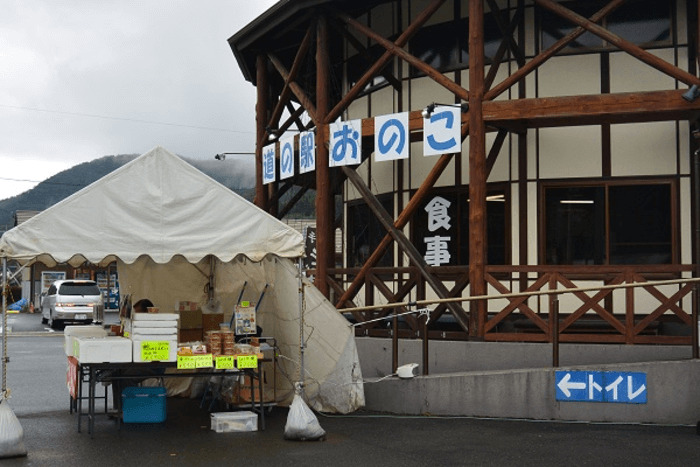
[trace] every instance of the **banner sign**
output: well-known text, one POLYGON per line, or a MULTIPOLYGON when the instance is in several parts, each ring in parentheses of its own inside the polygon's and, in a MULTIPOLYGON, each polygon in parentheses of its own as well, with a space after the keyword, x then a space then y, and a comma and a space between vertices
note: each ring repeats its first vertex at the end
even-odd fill
POLYGON ((301 174, 315 171, 316 167, 315 150, 315 133, 310 131, 308 132, 301 132, 299 138, 299 171, 301 174))
POLYGON ((448 153, 455 153, 461 151, 461 110, 459 107, 441 106, 437 106, 429 118, 424 119, 424 129, 423 150, 424 156, 429 156, 440 155, 448 153))
POLYGON ((408 112, 400 113, 375 117, 374 121, 375 129, 375 161, 381 161, 404 159, 409 157, 409 116, 408 112))
POLYGON ((329 155, 329 167, 333 167, 351 165, 358 165, 361 161, 361 130, 362 120, 358 119, 349 121, 338 121, 329 125, 330 138, 329 155))
POLYGON ((280 180, 291 178, 294 174, 294 137, 293 136, 280 140, 280 180))
POLYGON ((273 183, 276 179, 276 145, 274 144, 263 147, 262 156, 262 179, 263 184, 268 184, 273 183))

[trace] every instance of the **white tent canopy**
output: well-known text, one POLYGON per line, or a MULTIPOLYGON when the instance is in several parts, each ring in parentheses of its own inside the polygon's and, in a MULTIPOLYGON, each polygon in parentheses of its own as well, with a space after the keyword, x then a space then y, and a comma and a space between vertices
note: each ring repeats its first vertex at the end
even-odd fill
POLYGON ((50 266, 56 263, 79 265, 86 261, 96 264, 107 264, 118 258, 126 264, 133 263, 140 255, 146 255, 159 264, 168 263, 174 255, 181 255, 194 264, 210 254, 226 263, 241 254, 257 262, 267 254, 293 258, 303 255, 303 242, 301 234, 269 215, 163 148, 157 147, 7 232, 0 238, 0 255, 24 262, 36 259, 50 266))
MULTIPOLYGON (((57 263, 83 264, 86 260, 103 266, 117 260, 121 291, 137 299, 147 297, 163 311, 170 311, 177 300, 197 301, 204 306, 208 300, 207 287, 213 282, 214 297, 224 312, 231 312, 241 291, 245 289, 244 300, 256 301, 264 288, 266 293, 257 313, 264 335, 275 337, 280 348, 282 377, 277 378, 277 392, 291 402, 292 384, 299 376, 299 336, 300 322, 298 272, 290 260, 303 255, 303 240, 301 234, 258 208, 163 148, 157 147, 4 234, 0 239, 0 258, 14 259, 24 263, 39 261, 51 266, 57 263)), ((314 286, 305 281, 303 324, 307 338, 304 363, 308 402, 317 410, 347 413, 364 405, 364 394, 354 335, 347 322, 314 286)))

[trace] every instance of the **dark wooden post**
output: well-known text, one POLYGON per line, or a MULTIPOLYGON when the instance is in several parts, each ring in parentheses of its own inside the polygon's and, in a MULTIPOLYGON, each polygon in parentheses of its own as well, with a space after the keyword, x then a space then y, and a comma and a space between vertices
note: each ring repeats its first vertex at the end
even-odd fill
POLYGON ((329 151, 327 137, 327 118, 329 103, 329 80, 328 76, 329 62, 327 44, 327 22, 325 17, 321 16, 318 20, 317 29, 316 67, 316 109, 317 115, 316 138, 317 151, 316 170, 316 180, 317 190, 315 203, 317 224, 317 268, 315 278, 315 286, 328 298, 329 292, 327 277, 329 265, 333 259, 334 247, 333 220, 331 216, 331 207, 333 203, 333 197, 330 186, 329 151))
POLYGON ((256 189, 254 203, 263 210, 267 211, 268 206, 268 191, 262 182, 262 147, 265 142, 266 132, 265 128, 268 123, 268 99, 269 93, 268 84, 267 61, 263 54, 257 56, 256 69, 256 89, 257 93, 256 114, 256 143, 255 166, 255 183, 256 189))
MULTIPOLYGON (((483 0, 470 0, 469 5, 469 163, 470 168, 469 181, 469 265, 470 287, 471 295, 486 295, 485 275, 486 245, 486 163, 485 126, 482 113, 482 104, 484 97, 484 62, 483 17, 484 11, 483 0)), ((483 300, 471 301, 469 335, 473 337, 483 337, 487 303, 483 300)))

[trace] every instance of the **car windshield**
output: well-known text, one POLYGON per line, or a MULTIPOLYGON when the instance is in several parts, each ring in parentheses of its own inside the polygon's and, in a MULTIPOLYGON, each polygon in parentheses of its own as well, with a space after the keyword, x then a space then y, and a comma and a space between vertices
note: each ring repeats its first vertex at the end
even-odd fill
POLYGON ((100 291, 96 284, 82 283, 69 283, 61 285, 59 292, 60 295, 76 295, 80 296, 85 295, 100 295, 100 291))

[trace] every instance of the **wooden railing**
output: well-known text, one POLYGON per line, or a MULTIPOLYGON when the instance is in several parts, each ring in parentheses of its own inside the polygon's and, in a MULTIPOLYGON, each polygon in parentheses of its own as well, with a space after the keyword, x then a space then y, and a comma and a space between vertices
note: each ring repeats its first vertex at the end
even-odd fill
MULTIPOLYGON (((467 267, 433 267, 430 272, 449 289, 449 297, 433 301, 427 330, 422 321, 409 314, 398 320, 396 331, 388 324, 394 315, 406 312, 418 303, 434 298, 417 268, 373 268, 365 278, 363 294, 344 306, 345 312, 358 323, 373 321, 357 327, 357 335, 385 337, 395 335, 406 338, 427 337, 433 339, 468 339, 468 332, 459 326, 447 311, 446 303, 457 302, 468 313, 470 301, 487 300, 488 313, 475 337, 488 341, 573 342, 645 344, 690 344, 695 301, 690 298, 696 284, 689 279, 682 279, 683 275, 693 271, 693 265, 638 266, 487 266, 486 281, 491 290, 487 297, 468 297, 469 276, 467 267), (553 329, 553 299, 559 295, 557 329, 553 329), (404 303, 397 306, 383 306, 387 303, 404 303)), ((330 269, 330 283, 335 296, 340 296, 359 269, 330 269)))

